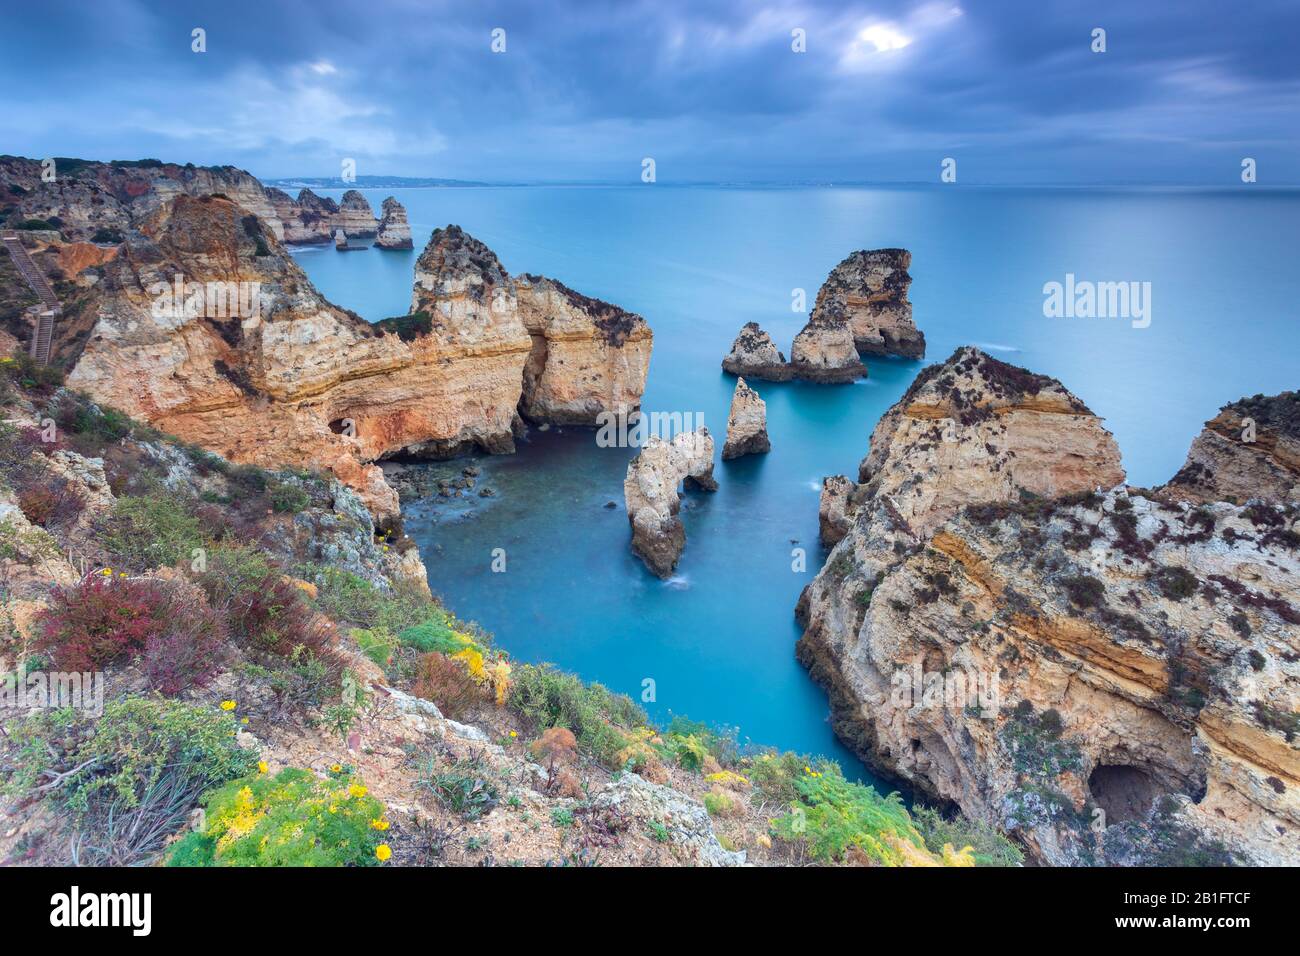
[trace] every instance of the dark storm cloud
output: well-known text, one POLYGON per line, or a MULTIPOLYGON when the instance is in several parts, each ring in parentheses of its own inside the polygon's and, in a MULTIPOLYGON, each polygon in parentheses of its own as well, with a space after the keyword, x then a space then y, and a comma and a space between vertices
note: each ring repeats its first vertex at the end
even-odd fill
POLYGON ((1162 3, 876 2, 525 2, 521 3, 333 2, 47 2, 11 6, 0 42, 0 73, 9 91, 0 124, 0 149, 31 155, 143 156, 241 164, 262 175, 333 175, 342 157, 357 158, 362 172, 522 180, 636 180, 644 155, 657 158, 661 181, 715 179, 934 180, 942 157, 956 156, 968 181, 1088 181, 1231 182, 1243 155, 1258 158, 1262 181, 1299 181, 1300 15, 1296 4, 1264 1, 1236 7, 1197 0, 1162 3), (1088 48, 1093 27, 1107 29, 1108 52, 1094 55, 1088 48), (191 53, 190 30, 206 29, 208 52, 191 53), (807 31, 807 54, 790 51, 793 28, 807 31), (490 52, 490 33, 505 28, 507 53, 490 52))

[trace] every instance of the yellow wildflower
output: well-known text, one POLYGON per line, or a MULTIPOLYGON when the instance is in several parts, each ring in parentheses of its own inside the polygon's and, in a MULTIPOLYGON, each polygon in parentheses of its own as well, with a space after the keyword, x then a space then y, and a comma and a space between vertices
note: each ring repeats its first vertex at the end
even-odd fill
POLYGON ((338 773, 342 772, 342 767, 339 763, 334 763, 330 768, 331 772, 338 773))
POLYGON ((388 829, 390 825, 389 822, 381 818, 375 819, 370 822, 370 826, 374 829, 379 831, 383 831, 388 829))
POLYGON ((379 844, 376 848, 376 858, 382 862, 388 860, 391 856, 391 848, 386 844, 379 844))
POLYGON ((221 709, 228 712, 234 710, 238 704, 233 700, 223 700, 220 705, 221 709))
POLYGON ((354 797, 361 797, 365 796, 369 789, 363 785, 353 783, 348 786, 348 793, 354 797))
POLYGON ((518 736, 517 732, 513 730, 512 729, 509 733, 509 737, 514 738, 518 736))
POLYGON ((258 764, 258 770, 260 774, 264 774, 268 772, 268 765, 266 761, 260 761, 258 764))

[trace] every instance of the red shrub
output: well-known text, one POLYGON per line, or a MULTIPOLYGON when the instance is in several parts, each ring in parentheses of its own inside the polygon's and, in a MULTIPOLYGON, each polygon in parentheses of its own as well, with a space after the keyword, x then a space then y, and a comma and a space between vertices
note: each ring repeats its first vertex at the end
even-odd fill
POLYGON ((17 502, 25 517, 31 522, 45 528, 65 527, 74 523, 85 507, 85 501, 76 488, 64 479, 43 476, 23 485, 17 491, 17 502))
POLYGON ((52 593, 53 603, 40 614, 37 648, 50 657, 57 671, 93 671, 129 656, 140 656, 149 683, 165 694, 174 695, 190 686, 201 685, 216 671, 226 633, 199 590, 185 581, 117 578, 96 574, 71 587, 58 588, 52 593))
POLYGON ((417 661, 415 677, 412 690, 415 695, 436 704, 445 716, 455 719, 463 715, 480 696, 479 687, 462 664, 440 653, 431 652, 422 655, 417 661))
POLYGON ((338 680, 345 664, 336 650, 337 636, 332 623, 307 604, 299 587, 276 571, 254 580, 235 581, 221 570, 205 572, 200 581, 213 603, 228 621, 232 636, 241 646, 286 660, 302 660, 304 656, 312 657, 325 664, 331 680, 338 680))

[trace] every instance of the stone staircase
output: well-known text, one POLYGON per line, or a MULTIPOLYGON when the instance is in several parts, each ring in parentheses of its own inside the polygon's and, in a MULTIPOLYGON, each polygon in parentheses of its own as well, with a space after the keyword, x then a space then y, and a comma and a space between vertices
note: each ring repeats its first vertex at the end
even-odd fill
POLYGON ((44 274, 34 263, 17 234, 8 232, 1 239, 14 262, 16 269, 40 301, 40 310, 28 354, 35 360, 48 365, 53 337, 55 319, 62 311, 62 306, 44 274))

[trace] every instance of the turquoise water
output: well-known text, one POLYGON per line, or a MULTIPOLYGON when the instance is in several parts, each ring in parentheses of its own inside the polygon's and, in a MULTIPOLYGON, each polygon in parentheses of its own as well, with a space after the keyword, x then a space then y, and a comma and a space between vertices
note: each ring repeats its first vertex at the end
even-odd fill
MULTIPOLYGON (((805 289, 809 307, 828 271, 853 249, 898 246, 912 249, 914 317, 929 339, 928 360, 942 360, 961 344, 976 343, 998 357, 1059 378, 1106 420, 1120 444, 1131 483, 1152 486, 1174 474, 1201 424, 1228 400, 1297 387, 1297 279, 1293 261, 1300 225, 1300 191, 946 188, 667 188, 655 187, 493 187, 369 191, 375 208, 390 191, 408 208, 417 250, 408 253, 301 250, 297 258, 326 297, 373 320, 408 311, 414 261, 434 227, 456 222, 492 247, 511 273, 539 272, 645 315, 656 333, 645 410, 700 412, 721 444, 734 381, 718 367, 740 325, 759 320, 784 351, 807 317, 791 311, 792 289, 805 289), (1151 325, 1139 330, 1126 320, 1044 318, 1043 285, 1071 273, 1080 280, 1151 282, 1151 325)), ((537 431, 516 456, 477 459, 498 498, 409 505, 406 529, 420 544, 433 588, 458 613, 493 631, 499 644, 521 660, 549 660, 640 699, 646 678, 653 680, 656 700, 645 706, 659 719, 674 713, 733 726, 754 742, 833 755, 869 779, 829 730, 826 699, 793 659, 795 599, 823 562, 817 538, 818 486, 825 474, 855 474, 876 421, 909 385, 921 362, 869 360, 870 378, 851 386, 754 383, 767 403, 771 454, 717 465, 718 493, 685 495, 686 550, 674 580, 659 582, 631 555, 621 487, 630 450, 597 448, 592 431, 537 431), (493 548, 506 549, 506 573, 491 572, 493 548), (794 547, 807 549, 807 571, 792 571, 794 547)))

